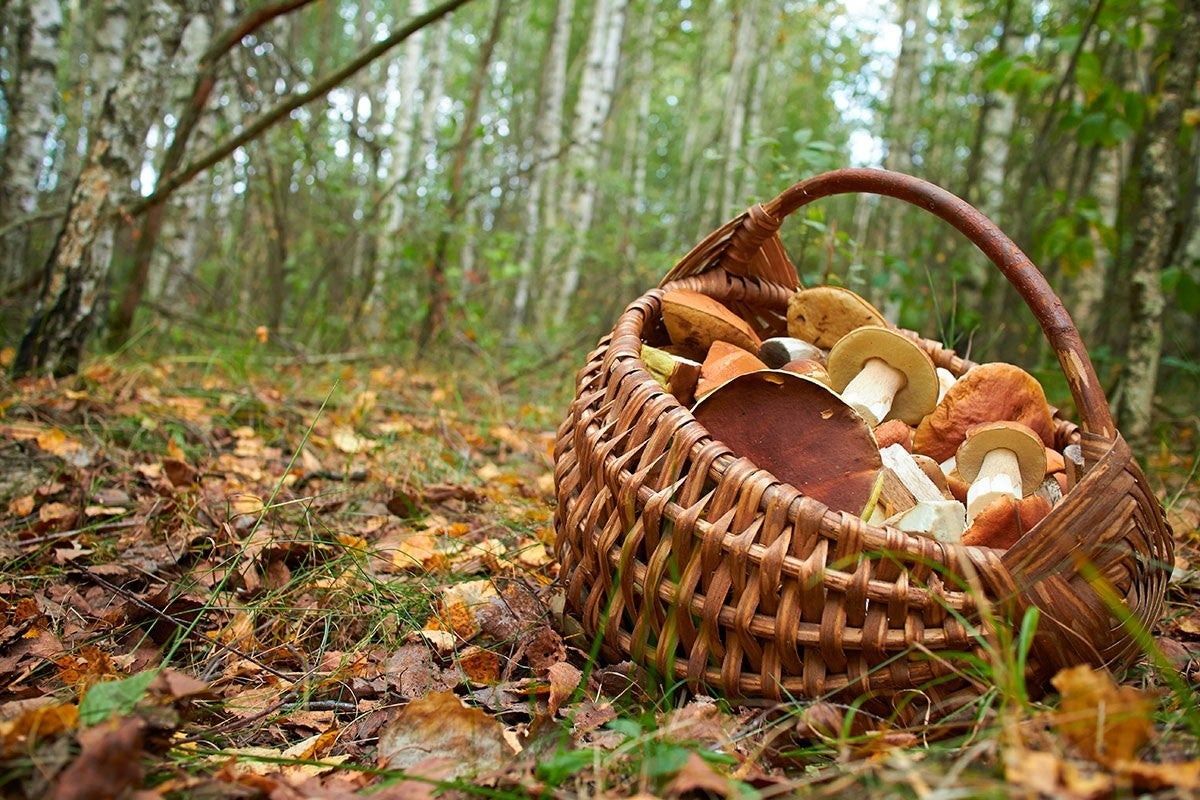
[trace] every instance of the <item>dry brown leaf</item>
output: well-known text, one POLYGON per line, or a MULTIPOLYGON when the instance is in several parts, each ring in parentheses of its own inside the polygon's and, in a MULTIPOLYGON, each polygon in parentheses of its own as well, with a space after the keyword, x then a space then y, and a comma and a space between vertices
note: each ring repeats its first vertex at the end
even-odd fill
POLYGON ((15 498, 8 503, 8 513, 14 517, 24 517, 29 515, 33 512, 35 505, 35 500, 34 496, 30 494, 15 498))
POLYGON ((0 719, 0 756, 9 756, 21 751, 29 752, 41 740, 52 738, 65 731, 72 730, 76 727, 78 720, 78 707, 73 704, 56 704, 29 708, 13 719, 0 719))
POLYGON ((476 646, 469 646, 462 651, 455 661, 468 679, 481 683, 496 683, 499 678, 500 660, 497 654, 484 648, 476 646))
POLYGON ((1154 700, 1132 687, 1117 685, 1106 671, 1097 670, 1084 664, 1059 671, 1051 681, 1063 698, 1056 716, 1056 726, 1062 735, 1076 746, 1086 758, 1110 767, 1118 762, 1132 760, 1139 749, 1149 740, 1153 730, 1154 700))
POLYGON ((132 788, 140 785, 143 773, 142 750, 147 724, 143 718, 135 717, 117 717, 81 732, 78 737, 81 748, 79 756, 58 776, 50 796, 51 800, 78 800, 123 796, 132 788))
POLYGON ((412 775, 426 775, 434 770, 441 777, 452 778, 498 770, 511 760, 516 752, 505 738, 503 724, 478 709, 465 706, 453 692, 433 692, 401 709, 397 717, 380 731, 378 747, 379 767, 387 769, 402 770, 412 775))
POLYGON ((665 788, 665 796, 669 798, 678 798, 697 795, 706 797, 714 795, 721 797, 729 797, 737 793, 729 778, 716 772, 710 764, 694 752, 689 752, 687 761, 665 788))
POLYGON ((550 685, 550 690, 548 702, 548 716, 553 717, 557 714, 563 703, 569 700, 584 678, 581 671, 572 665, 564 661, 551 665, 547 671, 547 675, 550 685))
POLYGON ((1193 792, 1200 791, 1200 761, 1193 761, 1182 763, 1155 764, 1138 761, 1124 764, 1121 769, 1122 774, 1130 778, 1134 788, 1139 791, 1159 791, 1173 788, 1193 792))

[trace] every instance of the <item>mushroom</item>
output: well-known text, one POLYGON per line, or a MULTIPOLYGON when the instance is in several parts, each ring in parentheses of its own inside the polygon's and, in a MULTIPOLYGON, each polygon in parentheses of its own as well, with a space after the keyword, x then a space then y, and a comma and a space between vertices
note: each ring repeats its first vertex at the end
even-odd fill
POLYGON ((957 453, 956 462, 958 471, 963 478, 970 482, 966 502, 968 523, 972 523, 983 509, 1003 497, 1019 500, 1035 491, 1041 483, 1046 469, 1044 445, 1038 435, 1026 426, 1012 422, 999 422, 980 425, 971 429, 957 453))
POLYGON ((819 382, 783 371, 767 370, 744 374, 726 382, 702 399, 692 411, 696 419, 715 437, 736 453, 830 508, 861 516, 871 503, 882 464, 869 425, 834 392, 819 382), (804 433, 797 437, 781 435, 782 431, 804 433))
POLYGON ((932 412, 917 424, 913 445, 914 451, 931 456, 940 463, 952 457, 965 438, 967 430, 976 424, 1004 420, 1010 420, 1024 424, 1036 432, 1045 444, 1053 446, 1055 430, 1052 414, 1041 386, 1034 377, 1017 366, 1001 362, 976 365, 951 386, 932 412))
POLYGON ((899 419, 892 419, 875 426, 874 434, 881 449, 893 444, 900 444, 904 450, 911 452, 912 448, 913 429, 909 424, 899 419))
POLYGON ((830 351, 827 364, 833 387, 841 393, 844 400, 858 411, 873 426, 892 418, 898 418, 910 424, 916 424, 936 406, 938 384, 934 366, 928 355, 913 341, 892 329, 881 327, 861 327, 841 337, 830 351))
POLYGON ((787 315, 787 327, 789 336, 801 339, 821 348, 829 348, 850 331, 863 326, 886 326, 887 322, 881 313, 863 298, 848 289, 832 286, 818 286, 799 290, 793 294, 789 300, 787 315))
POLYGON ((966 526, 964 505, 956 500, 939 499, 922 501, 906 511, 896 515, 885 523, 905 532, 922 534, 938 541, 957 543, 961 541, 966 526))
POLYGON ((939 501, 945 499, 940 489, 930 479, 910 454, 899 443, 880 448, 881 461, 883 466, 883 478, 880 500, 888 514, 893 515, 906 511, 923 501, 939 501))
POLYGON ((962 545, 1007 549, 1051 512, 1051 505, 1047 499, 1035 494, 1019 500, 1006 496, 984 509, 971 523, 962 536, 962 545))
POLYGON ((823 362, 812 359, 797 359, 784 365, 779 369, 816 380, 827 386, 831 385, 827 370, 823 362))
POLYGON ((940 403, 949 389, 956 383, 957 379, 949 370, 943 367, 937 367, 935 371, 938 377, 939 388, 938 401, 940 403))
POLYGON ((701 364, 693 360, 678 356, 658 348, 643 344, 641 348, 641 358, 647 369, 660 385, 677 399, 682 405, 692 405, 694 393, 701 370, 701 364))
POLYGON ((695 398, 699 400, 722 384, 735 377, 746 373, 766 369, 766 365, 752 353, 730 343, 718 340, 713 342, 700 368, 699 379, 695 389, 695 398))
POLYGON ((777 369, 783 367, 788 363, 803 359, 816 361, 823 364, 826 356, 824 351, 804 340, 792 337, 772 337, 763 341, 758 351, 758 356, 768 367, 777 369))
POLYGON ((753 353, 757 352, 761 340, 748 323, 724 305, 708 296, 692 290, 676 289, 664 293, 661 300, 662 310, 662 319, 672 343, 686 350, 685 354, 700 360, 715 340, 727 341, 753 353))

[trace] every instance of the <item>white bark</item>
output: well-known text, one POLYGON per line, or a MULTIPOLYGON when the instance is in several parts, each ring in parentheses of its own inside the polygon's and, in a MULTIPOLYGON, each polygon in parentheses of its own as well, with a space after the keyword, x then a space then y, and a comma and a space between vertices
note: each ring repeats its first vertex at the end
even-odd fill
POLYGON ((759 5, 757 0, 746 0, 741 7, 741 12, 736 21, 736 33, 730 69, 725 91, 723 137, 724 166, 721 181, 719 216, 730 216, 735 206, 743 205, 744 198, 738 197, 741 170, 744 162, 744 134, 751 98, 749 93, 751 70, 757 49, 759 5))
POLYGON ((542 246, 548 236, 555 236, 552 212, 555 203, 544 203, 543 198, 555 196, 546 189, 556 183, 558 173, 559 153, 562 147, 563 112, 570 25, 575 0, 559 0, 543 66, 536 128, 534 132, 533 161, 530 167, 529 180, 526 196, 523 237, 519 261, 519 272, 508 332, 509 337, 515 336, 527 315, 535 273, 543 274, 546 266, 541 262, 542 246))
POLYGON ((592 224, 598 192, 598 179, 596 173, 605 124, 610 112, 615 91, 622 33, 628 0, 597 0, 587 47, 587 54, 575 114, 572 139, 573 150, 563 198, 563 216, 571 234, 571 242, 566 255, 552 319, 556 327, 565 321, 578 284, 589 233, 592 224))
POLYGON ((35 370, 64 375, 76 371, 91 330, 94 315, 111 262, 118 208, 132 196, 131 182, 140 165, 148 128, 157 119, 172 61, 190 15, 186 0, 147 0, 140 16, 136 39, 141 45, 129 51, 117 86, 107 95, 94 125, 90 154, 70 199, 64 227, 49 261, 47 279, 14 363, 14 371, 19 374, 35 370))
MULTIPOLYGON (((394 273, 401 259, 407 199, 413 175, 417 174, 412 161, 417 131, 417 93, 419 88, 425 39, 425 32, 418 32, 405 43, 405 53, 394 82, 389 81, 389 95, 395 93, 398 102, 390 112, 393 129, 391 152, 392 156, 387 183, 390 190, 385 200, 386 220, 377 246, 369 292, 364 303, 363 320, 368 339, 376 339, 382 330, 383 314, 381 309, 389 273, 394 273)), ((411 18, 426 11, 424 0, 410 0, 408 13, 411 18)))
MULTIPOLYGON (((0 227, 30 216, 38 210, 38 186, 46 155, 46 142, 54 127, 58 93, 57 86, 58 43, 63 21, 58 0, 26 0, 13 8, 21 34, 18 44, 17 71, 9 83, 15 90, 8 98, 7 138, 3 168, 3 195, 0 199, 0 227)), ((11 230, 0 244, 0 288, 31 273, 33 267, 28 262, 29 227, 23 224, 11 230)))
MULTIPOLYGON (((154 253, 148 286, 148 295, 170 303, 185 276, 192 276, 200 256, 199 247, 204 215, 208 205, 210 190, 206 181, 188 189, 174 194, 165 213, 162 231, 154 253)), ((199 67, 200 59, 212 41, 213 32, 232 16, 232 2, 225 0, 211 15, 197 14, 185 30, 172 69, 175 81, 171 108, 181 110, 192 98, 192 79, 199 67)), ((189 139, 190 147, 197 152, 207 150, 214 140, 216 116, 207 111, 199 120, 189 139)))

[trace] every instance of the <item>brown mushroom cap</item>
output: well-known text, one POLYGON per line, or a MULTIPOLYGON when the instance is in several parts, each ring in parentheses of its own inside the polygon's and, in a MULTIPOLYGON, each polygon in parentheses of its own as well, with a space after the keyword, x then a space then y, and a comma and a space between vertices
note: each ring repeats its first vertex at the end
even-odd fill
POLYGON ((1046 466, 1045 448, 1039 436, 1027 426, 1011 422, 995 422, 978 425, 969 430, 965 440, 957 451, 956 464, 959 474, 968 481, 975 481, 986 456, 992 450, 1003 448, 1015 453, 1020 471, 1023 496, 1031 494, 1040 484, 1045 474, 1046 466))
POLYGON ((724 341, 719 340, 712 343, 707 355, 700 368, 699 379, 695 388, 695 396, 697 400, 705 396, 722 384, 741 374, 767 369, 766 365, 755 355, 737 346, 724 341))
POLYGON ((1019 422, 1034 430, 1046 445, 1053 446, 1055 430, 1053 418, 1042 387, 1034 377, 1015 365, 999 362, 979 364, 968 371, 948 390, 940 403, 917 427, 914 437, 914 451, 929 455, 940 463, 955 455, 969 428, 981 423, 1004 420, 1019 422))
POLYGON ((891 419, 874 427, 874 434, 881 450, 889 445, 898 443, 907 451, 911 453, 913 432, 912 427, 901 419, 891 419))
POLYGON ((838 340, 829 353, 827 367, 833 388, 841 393, 863 368, 867 361, 873 358, 880 358, 906 376, 906 383, 895 395, 889 412, 883 421, 894 418, 916 425, 936 406, 939 387, 936 371, 930 357, 913 341, 893 329, 875 326, 856 328, 838 340))
POLYGON ((876 443, 866 422, 827 387, 813 380, 783 371, 767 370, 737 376, 708 394, 693 410, 696 419, 713 435, 733 451, 830 508, 860 515, 871 499, 882 464, 876 443))
POLYGON ((962 545, 1008 549, 1051 512, 1050 502, 1039 495, 1031 495, 1018 501, 1010 497, 1004 497, 989 505, 980 512, 963 534, 962 545))
POLYGON ((729 342, 753 353, 757 353, 761 340, 748 323, 724 305, 708 296, 692 290, 676 289, 664 293, 661 300, 663 322, 674 345, 684 348, 687 354, 701 360, 714 341, 719 340, 729 342))
POLYGON ((820 348, 828 349, 847 333, 856 328, 869 325, 880 326, 888 325, 883 315, 864 299, 850 290, 834 286, 819 286, 798 290, 789 300, 787 316, 789 336, 809 342, 820 348))

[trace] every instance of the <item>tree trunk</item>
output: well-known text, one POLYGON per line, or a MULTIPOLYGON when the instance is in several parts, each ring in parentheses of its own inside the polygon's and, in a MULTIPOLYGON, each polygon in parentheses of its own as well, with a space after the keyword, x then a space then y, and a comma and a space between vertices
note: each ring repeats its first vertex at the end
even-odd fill
POLYGON ((450 174, 450 186, 445 219, 438 235, 433 253, 426 266, 426 306, 418 334, 418 347, 421 352, 444 330, 449 302, 447 283, 448 262, 450 257, 450 238, 455 228, 461 221, 467 200, 464 190, 466 166, 481 107, 483 90, 489 71, 495 48, 500 36, 507 6, 507 0, 497 0, 488 36, 483 46, 471 86, 471 93, 464 111, 464 118, 461 122, 461 134, 455 148, 450 174))
POLYGON ((1127 256, 1131 264, 1129 304, 1131 316, 1125 359, 1126 368, 1121 385, 1117 414, 1123 432, 1130 440, 1142 440, 1149 434, 1163 335, 1162 323, 1164 300, 1161 285, 1161 273, 1171 262, 1176 247, 1173 241, 1180 188, 1178 184, 1182 165, 1178 139, 1183 127, 1184 111, 1192 106, 1200 53, 1200 4, 1188 1, 1180 7, 1180 18, 1165 62, 1162 88, 1154 111, 1144 131, 1145 143, 1139 163, 1140 197, 1134 228, 1134 239, 1127 256))
POLYGON ((13 9, 18 29, 16 61, 16 74, 10 79, 11 93, 5 93, 10 105, 6 119, 7 135, 3 170, 3 187, 0 191, 0 230, 15 224, 0 238, 0 289, 14 280, 22 280, 33 271, 29 265, 29 220, 38 210, 38 181, 46 154, 45 143, 55 124, 57 89, 57 48, 63 22, 58 0, 24 0, 13 9))
POLYGON ((751 67, 757 54, 759 7, 757 0, 743 0, 735 24, 736 32, 730 70, 726 85, 724 108, 725 113, 722 137, 722 149, 725 156, 721 184, 718 214, 721 218, 731 216, 735 209, 744 205, 744 198, 737 196, 744 159, 744 134, 751 98, 750 91, 751 67))
POLYGON ((46 263, 42 289, 13 364, 13 374, 20 376, 36 371, 64 375, 76 371, 93 324, 93 319, 111 262, 117 217, 124 202, 131 198, 131 182, 140 167, 147 131, 159 114, 155 98, 162 98, 170 64, 190 16, 188 0, 147 0, 139 21, 136 39, 141 45, 130 50, 117 87, 106 95, 94 125, 89 157, 73 190, 62 230, 46 263))
POLYGON ((575 0, 558 0, 554 24, 549 37, 543 65, 532 157, 525 207, 523 236, 519 260, 519 273, 507 335, 513 337, 527 318, 535 275, 543 275, 547 269, 542 259, 545 240, 556 236, 554 221, 548 217, 555 203, 545 201, 555 196, 547 189, 555 185, 562 142, 562 130, 568 47, 570 36, 570 25, 575 0))
POLYGON ((568 181, 563 196, 563 215, 569 231, 570 243, 565 257, 552 318, 555 328, 565 321, 578 284, 599 190, 599 181, 596 173, 605 124, 610 112, 615 91, 625 13, 629 0, 597 0, 587 47, 586 62, 581 82, 574 123, 568 181))
MULTIPOLYGON (((402 259, 403 245, 403 231, 406 215, 406 199, 415 173, 413 157, 417 132, 417 108, 416 97, 420 82, 425 33, 413 37, 406 47, 405 56, 396 79, 394 92, 398 99, 393 116, 392 159, 389 172, 390 187, 385 199, 386 221, 378 244, 367 296, 364 301, 362 315, 368 338, 375 339, 381 331, 384 315, 381 307, 389 274, 394 274, 402 259)), ((425 0, 410 0, 409 16, 418 17, 425 9, 425 0)))

